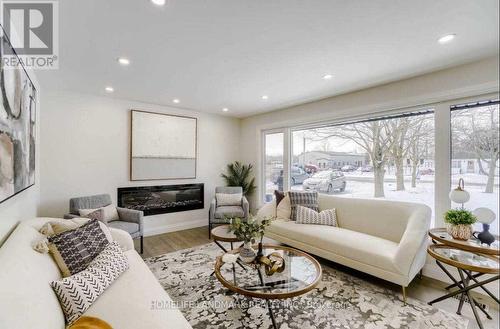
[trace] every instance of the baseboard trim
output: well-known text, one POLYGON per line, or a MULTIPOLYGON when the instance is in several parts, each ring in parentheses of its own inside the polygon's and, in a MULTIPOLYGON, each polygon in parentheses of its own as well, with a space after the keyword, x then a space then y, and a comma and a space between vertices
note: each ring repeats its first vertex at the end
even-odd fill
POLYGON ((197 220, 187 221, 179 223, 168 224, 156 227, 150 228, 145 227, 144 232, 144 236, 151 236, 166 233, 184 230, 199 227, 207 226, 208 221, 205 217, 205 219, 201 219, 197 220))

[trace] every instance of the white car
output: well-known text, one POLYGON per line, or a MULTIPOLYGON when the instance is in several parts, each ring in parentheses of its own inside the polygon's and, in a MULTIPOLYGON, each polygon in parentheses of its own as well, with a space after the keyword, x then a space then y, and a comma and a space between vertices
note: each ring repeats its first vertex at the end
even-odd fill
POLYGON ((335 170, 329 170, 327 171, 322 171, 315 174, 310 178, 306 179, 303 183, 303 189, 306 191, 310 190, 315 191, 326 193, 332 193, 336 190, 342 192, 346 189, 346 180, 342 172, 335 170))

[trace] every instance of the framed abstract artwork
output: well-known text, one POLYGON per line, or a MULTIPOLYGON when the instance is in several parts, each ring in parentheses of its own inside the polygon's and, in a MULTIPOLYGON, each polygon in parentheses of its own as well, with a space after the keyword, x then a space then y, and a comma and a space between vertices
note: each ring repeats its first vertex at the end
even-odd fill
POLYGON ((0 203, 21 192, 35 184, 35 176, 36 118, 36 88, 19 60, 12 60, 13 56, 17 56, 7 37, 0 28, 0 203))
POLYGON ((131 181, 146 180, 184 179, 196 178, 197 138, 197 118, 136 110, 131 110, 131 146, 130 177, 131 181))

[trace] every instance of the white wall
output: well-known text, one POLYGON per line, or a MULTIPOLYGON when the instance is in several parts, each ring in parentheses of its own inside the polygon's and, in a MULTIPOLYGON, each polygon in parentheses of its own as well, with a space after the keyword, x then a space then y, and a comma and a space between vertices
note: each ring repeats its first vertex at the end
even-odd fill
POLYGON ((190 111, 174 108, 117 99, 109 97, 67 92, 52 92, 44 95, 42 102, 44 109, 41 124, 42 137, 41 152, 41 191, 39 215, 60 217, 68 211, 69 198, 108 192, 116 202, 117 187, 193 183, 205 183, 205 209, 144 217, 146 235, 206 225, 208 221, 208 208, 216 186, 223 184, 220 175, 226 164, 238 159, 239 151, 239 119, 190 111), (136 182, 129 181, 130 123, 130 109, 139 109, 157 112, 192 116, 198 118, 198 146, 197 179, 136 182))

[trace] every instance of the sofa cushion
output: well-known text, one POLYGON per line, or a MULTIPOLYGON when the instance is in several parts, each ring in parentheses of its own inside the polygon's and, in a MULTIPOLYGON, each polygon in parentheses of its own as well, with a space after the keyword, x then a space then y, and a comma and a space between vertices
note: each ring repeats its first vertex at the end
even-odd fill
POLYGON ((318 248, 326 250, 350 259, 386 270, 399 273, 394 264, 394 260, 397 250, 398 244, 394 242, 374 236, 337 227, 320 225, 303 225, 292 221, 286 222, 277 220, 272 222, 266 231, 273 234, 286 237, 312 246, 318 248))
POLYGON ((187 321, 157 280, 136 251, 132 250, 124 252, 129 262, 129 269, 125 272, 108 288, 104 294, 100 296, 84 314, 86 316, 93 316, 104 320, 110 324, 113 328, 126 329, 149 328, 182 329, 191 327, 187 321))
POLYGON ((51 285, 59 299, 67 321, 70 324, 79 318, 106 289, 129 267, 128 259, 123 253, 118 243, 114 242, 107 245, 105 249, 93 260, 85 270, 59 281, 52 281, 51 285))
POLYGON ((297 213, 296 223, 301 224, 313 224, 322 225, 337 226, 336 213, 335 209, 329 209, 318 212, 311 209, 299 205, 296 209, 297 213))
POLYGON ((286 194, 290 197, 291 211, 291 220, 296 220, 296 210, 297 204, 314 210, 319 212, 318 198, 318 194, 316 191, 312 192, 295 191, 291 191, 286 194))
POLYGON ((119 215, 117 209, 113 204, 109 204, 109 205, 99 208, 79 209, 78 211, 79 215, 83 217, 87 217, 91 214, 97 212, 95 211, 101 210, 102 212, 103 219, 101 219, 105 222, 110 222, 114 221, 119 220, 119 215))
POLYGON ((221 206, 216 208, 214 216, 218 219, 232 218, 235 217, 243 218, 244 216, 244 212, 242 207, 240 206, 221 206))
POLYGON ((281 201, 285 198, 286 194, 285 192, 277 190, 274 190, 274 193, 276 201, 276 205, 279 205, 281 201))
POLYGON ((276 209, 276 218, 282 220, 290 220, 291 218, 291 209, 290 198, 287 193, 286 195, 277 206, 276 209))
POLYGON ((85 269, 90 263, 109 243, 97 220, 90 220, 89 222, 75 229, 48 237, 49 245, 49 251, 65 277, 79 272, 85 269))

